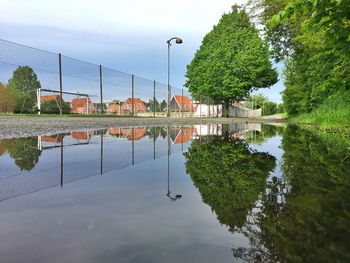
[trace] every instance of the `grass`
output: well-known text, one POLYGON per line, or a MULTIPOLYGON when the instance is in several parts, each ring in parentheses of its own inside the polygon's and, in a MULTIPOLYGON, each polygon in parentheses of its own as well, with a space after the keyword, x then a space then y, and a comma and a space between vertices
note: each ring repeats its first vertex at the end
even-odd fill
POLYGON ((289 119, 295 122, 302 124, 307 124, 318 127, 323 130, 331 131, 344 132, 350 135, 350 91, 339 91, 334 94, 328 97, 320 106, 320 107, 309 113, 296 116, 289 117, 289 119))

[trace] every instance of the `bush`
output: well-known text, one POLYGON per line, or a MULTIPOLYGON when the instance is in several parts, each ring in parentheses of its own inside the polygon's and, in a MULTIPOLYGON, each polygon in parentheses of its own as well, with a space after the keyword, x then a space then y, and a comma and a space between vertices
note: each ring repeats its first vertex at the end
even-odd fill
MULTIPOLYGON (((44 102, 41 105, 41 113, 48 114, 60 114, 59 104, 60 103, 55 100, 52 100, 44 102)), ((65 114, 69 114, 71 110, 70 108, 70 104, 66 102, 62 102, 62 113, 65 114)))

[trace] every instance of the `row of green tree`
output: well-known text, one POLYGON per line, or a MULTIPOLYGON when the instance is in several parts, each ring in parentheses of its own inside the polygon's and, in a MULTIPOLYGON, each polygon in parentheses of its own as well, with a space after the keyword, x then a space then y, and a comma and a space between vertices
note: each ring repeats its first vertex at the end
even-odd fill
POLYGON ((285 81, 285 89, 283 93, 283 99, 286 110, 289 114, 307 113, 315 109, 328 97, 337 92, 349 92, 350 85, 350 0, 310 0, 306 1, 298 0, 251 0, 250 5, 252 16, 264 26, 264 32, 271 47, 273 56, 277 62, 284 61, 285 65, 284 75, 285 81))

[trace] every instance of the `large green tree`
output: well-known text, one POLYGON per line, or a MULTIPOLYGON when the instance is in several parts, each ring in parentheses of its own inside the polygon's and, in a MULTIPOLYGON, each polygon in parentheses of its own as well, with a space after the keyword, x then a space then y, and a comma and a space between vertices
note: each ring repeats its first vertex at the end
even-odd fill
POLYGON ((19 66, 13 73, 12 78, 8 82, 8 87, 13 91, 14 97, 14 109, 15 113, 30 113, 34 112, 34 109, 36 101, 36 90, 42 87, 38 79, 36 74, 32 68, 28 66, 19 66))
POLYGON ((296 114, 309 112, 319 107, 326 99, 334 93, 347 93, 350 87, 350 0, 310 0, 306 1, 300 0, 251 0, 252 4, 260 9, 260 21, 264 26, 265 35, 270 44, 273 55, 277 61, 284 60, 285 64, 285 89, 283 93, 283 97, 285 108, 289 114, 296 114))
POLYGON ((245 99, 254 89, 269 87, 277 82, 278 73, 273 69, 270 60, 270 54, 266 42, 260 37, 257 29, 250 21, 248 14, 237 6, 233 6, 231 12, 223 15, 218 24, 205 36, 199 49, 196 53, 191 63, 187 66, 186 81, 185 85, 194 97, 205 96, 211 97, 216 102, 224 102, 227 110, 230 101, 245 99))

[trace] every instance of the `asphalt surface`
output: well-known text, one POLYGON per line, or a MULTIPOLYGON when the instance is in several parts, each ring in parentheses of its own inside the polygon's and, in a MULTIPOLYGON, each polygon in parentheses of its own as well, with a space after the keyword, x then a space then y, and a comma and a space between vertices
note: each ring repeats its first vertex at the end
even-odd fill
POLYGON ((267 123, 265 122, 281 122, 284 120, 278 119, 259 119, 237 118, 156 118, 144 118, 140 117, 136 118, 126 117, 73 117, 47 117, 17 116, 0 116, 0 139, 26 137, 44 135, 50 135, 74 131, 81 131, 101 129, 115 127, 126 127, 149 126, 159 126, 176 125, 174 126, 201 124, 228 124, 238 122, 267 123))

